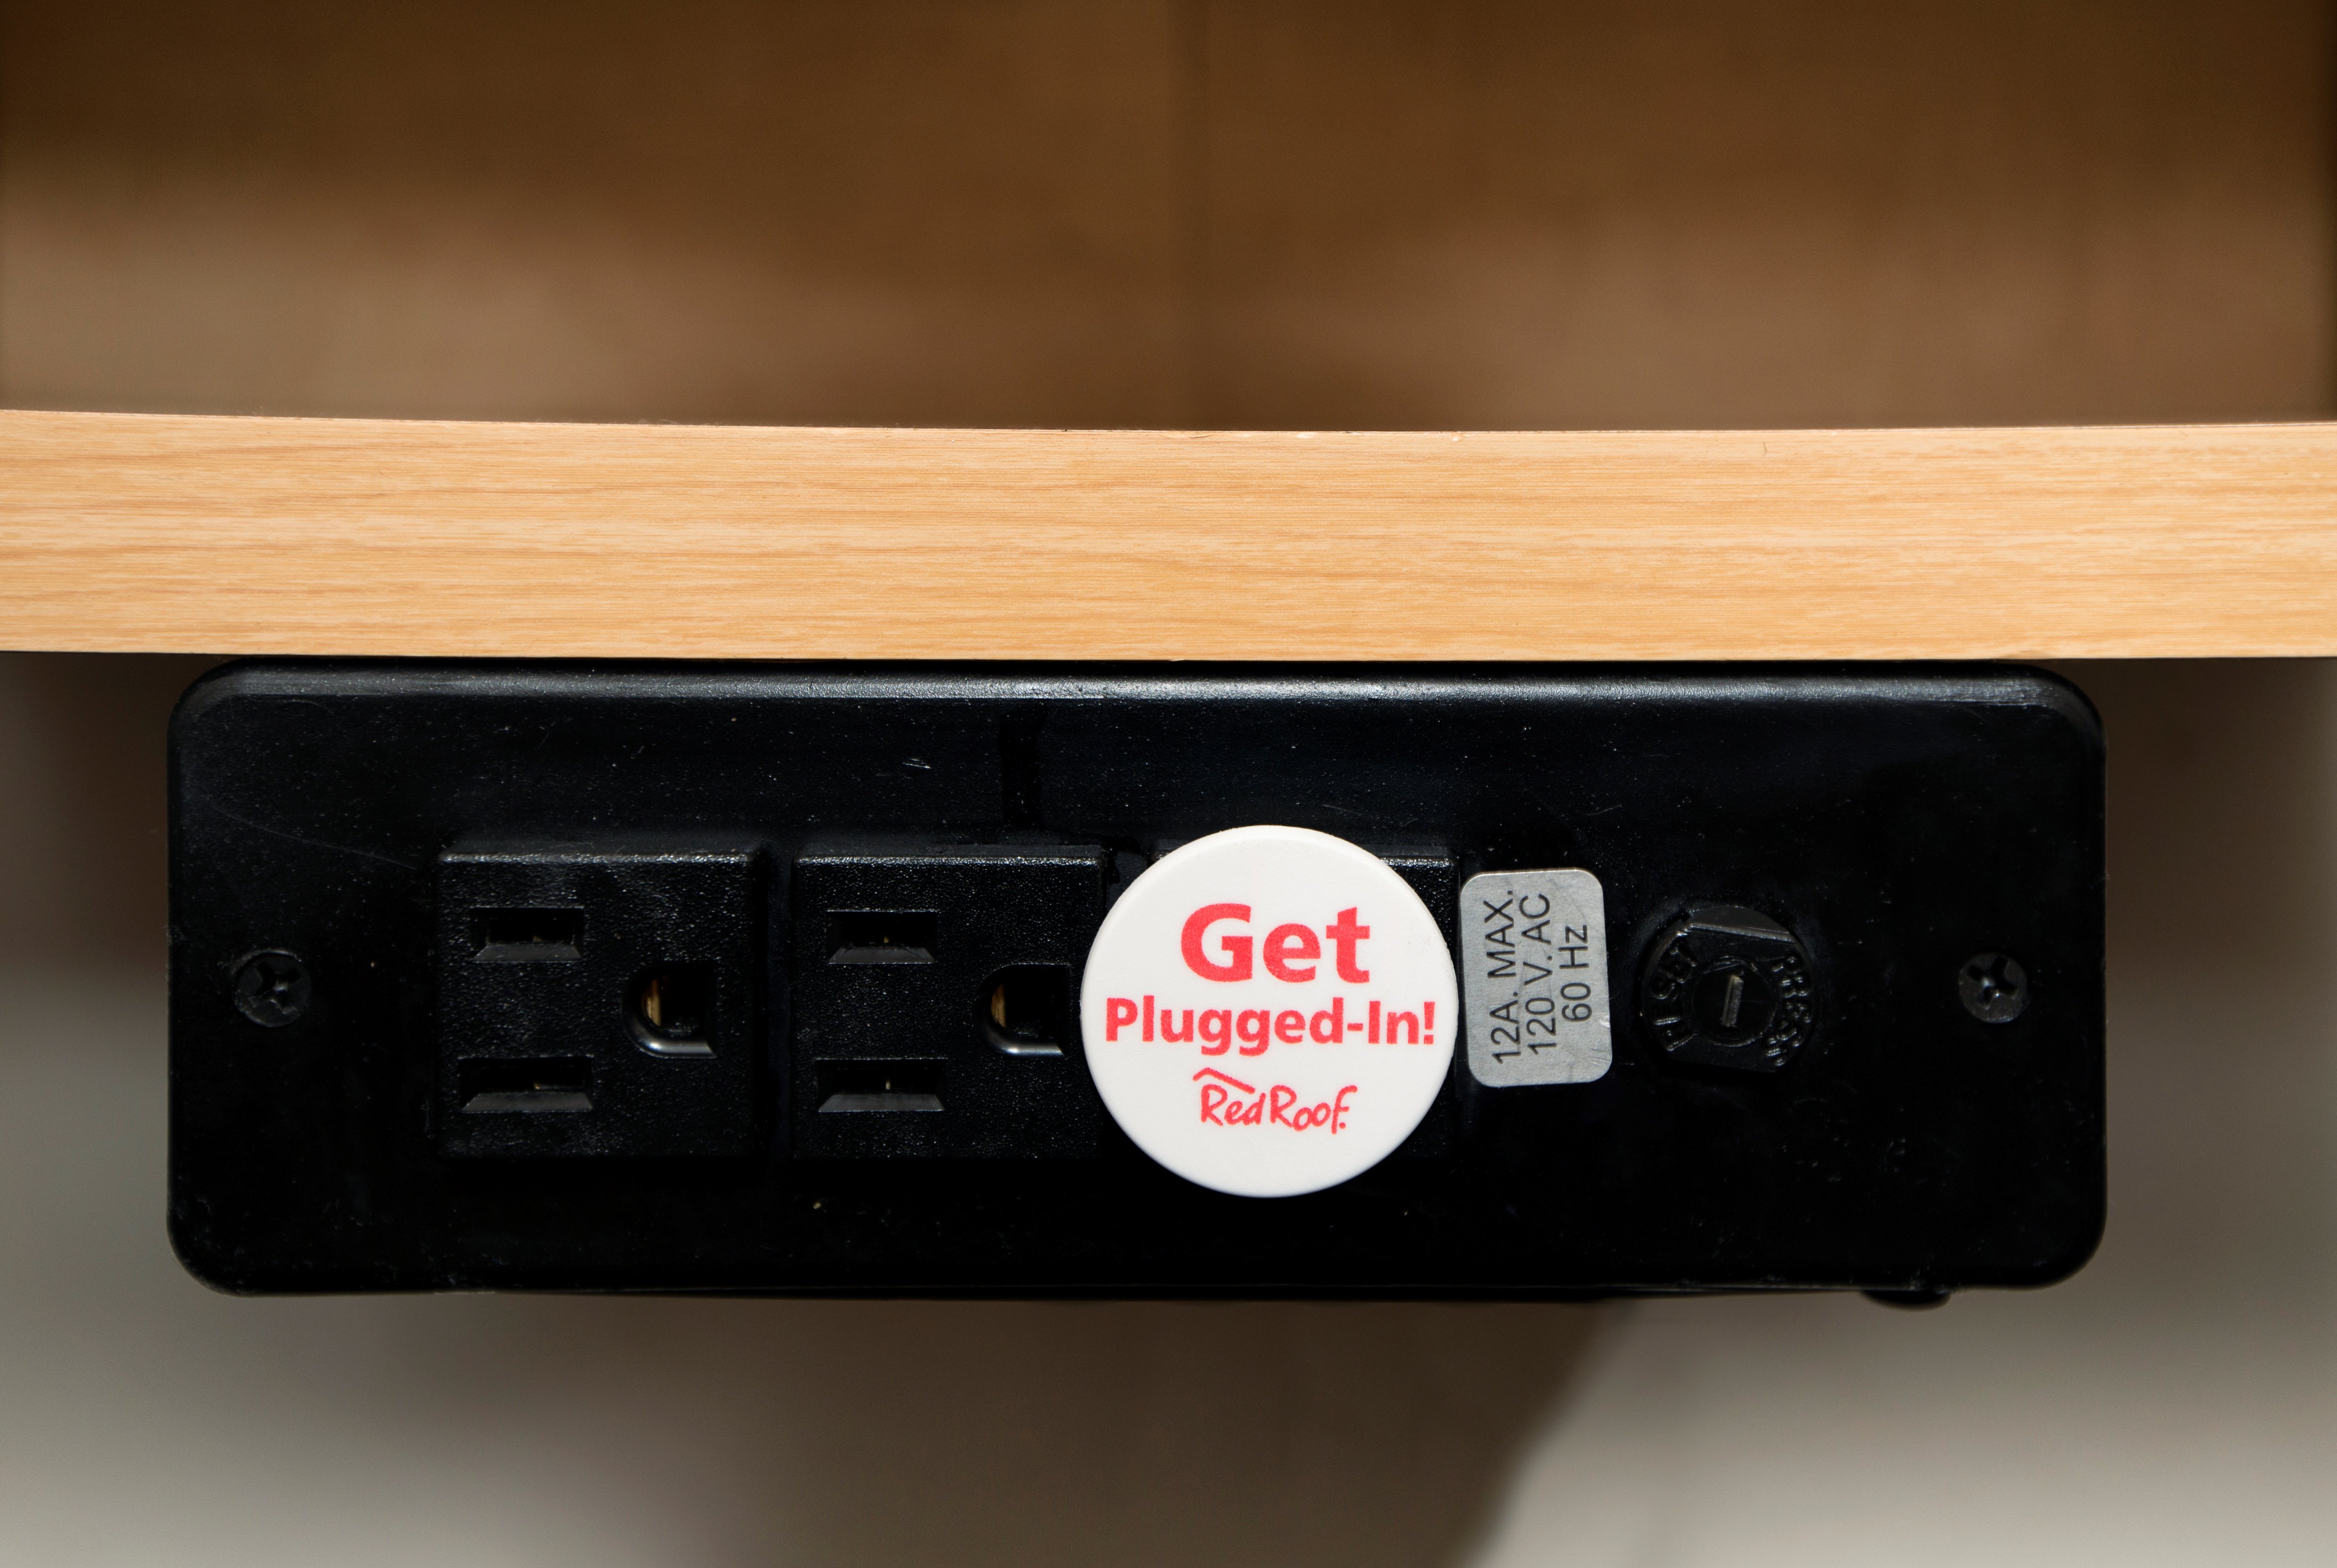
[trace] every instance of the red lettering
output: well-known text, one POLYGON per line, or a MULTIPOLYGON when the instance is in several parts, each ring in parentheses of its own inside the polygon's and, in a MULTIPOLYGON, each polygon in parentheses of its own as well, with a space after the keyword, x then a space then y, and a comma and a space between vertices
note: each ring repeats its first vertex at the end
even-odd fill
POLYGON ((1263 1010, 1245 1010, 1237 1015, 1235 1025, 1237 1036, 1243 1042, 1239 1054, 1245 1056, 1256 1055, 1266 1049, 1269 1014, 1263 1010))
POLYGON ((1293 967, 1288 961, 1293 958, 1309 960, 1320 957, 1320 945, 1310 926, 1296 924, 1287 924, 1276 927, 1267 936, 1263 948, 1263 959, 1268 973, 1280 981, 1305 984, 1314 980, 1316 971, 1312 965, 1303 968, 1293 967))
POLYGON ((1434 1040, 1434 1004, 1432 999, 1423 1003, 1423 1039, 1425 1043, 1433 1044, 1434 1040))
POLYGON ((1262 1092, 1210 1066, 1193 1075, 1196 1083, 1203 1083, 1198 1111, 1203 1122, 1227 1127, 1257 1126, 1269 1122, 1300 1132, 1326 1129, 1335 1135, 1344 1130, 1352 1109, 1347 1101, 1358 1090, 1353 1083, 1341 1088, 1331 1101, 1301 1106, 1297 1093, 1288 1085, 1274 1084, 1262 1092))
POLYGON ((1182 1012, 1182 1027, 1181 1034, 1173 1028, 1171 1019, 1176 1016, 1173 1009, 1162 1008, 1159 1014, 1159 1037, 1163 1041, 1172 1043, 1185 1043, 1194 1040, 1194 1010, 1189 1008, 1182 1012))
POLYGON ((1388 1014, 1386 1020, 1386 1042, 1392 1044, 1396 1044, 1399 1025, 1406 1026, 1409 1034, 1408 1044, 1421 1044, 1420 1017, 1413 1013, 1407 1011, 1388 1014))
POLYGON ((1191 971, 1208 980, 1221 982, 1246 981, 1252 977, 1251 937, 1246 935, 1221 936, 1220 945, 1230 961, 1222 965, 1211 962, 1202 946, 1208 927, 1217 920, 1248 921, 1251 914, 1250 906, 1237 904, 1216 904, 1198 908, 1185 921, 1181 936, 1181 953, 1191 971))
POLYGON ((1141 1031, 1141 1040, 1149 1043, 1155 1038, 1155 997, 1148 993, 1142 999, 1143 1011, 1141 1031))
POLYGON ((1107 1042, 1116 1041, 1119 1030, 1138 1017, 1138 1010, 1135 1002, 1123 997, 1109 997, 1106 1005, 1107 1042))
POLYGON ((1276 1039, 1286 1044, 1297 1044, 1305 1038, 1306 1024, 1305 1015, 1297 1010, 1286 1010, 1277 1014, 1273 1024, 1276 1039))
POLYGON ((1367 1043, 1377 1044, 1380 1039, 1381 1012, 1381 1004, 1375 999, 1369 1003, 1367 1043))
POLYGON ((1339 912, 1336 922, 1325 928, 1325 934, 1331 938, 1336 947, 1335 965, 1339 977, 1347 982, 1359 984, 1368 982, 1371 973, 1359 967, 1356 949, 1361 941, 1371 936, 1372 927, 1356 924, 1357 907, 1351 907, 1339 912))
POLYGON ((1231 1042, 1230 1029, 1232 1014, 1227 1009, 1205 1010, 1200 1014, 1199 1029, 1203 1054, 1216 1055, 1224 1054, 1231 1042))
POLYGON ((1309 1023, 1309 1031, 1313 1039, 1319 1043, 1337 1043, 1343 1039, 1346 1029, 1344 1018, 1344 997, 1335 995, 1329 1008, 1314 1014, 1309 1023))

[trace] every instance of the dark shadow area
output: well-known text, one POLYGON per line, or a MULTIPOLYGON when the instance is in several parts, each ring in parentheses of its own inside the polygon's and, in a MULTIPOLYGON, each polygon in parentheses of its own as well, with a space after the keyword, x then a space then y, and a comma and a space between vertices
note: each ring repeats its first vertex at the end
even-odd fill
POLYGON ((2139 1288, 2322 1299, 2337 1282, 2337 1014, 2329 1004, 2337 973, 2337 666, 2324 661, 2070 665, 2102 710, 2110 739, 2109 1099, 2112 1135, 2112 1211, 2101 1260, 2139 1288))
POLYGON ((160 976, 165 947, 165 736, 170 711, 185 686, 218 660, 202 656, 0 653, 0 961, 125 965, 160 976))

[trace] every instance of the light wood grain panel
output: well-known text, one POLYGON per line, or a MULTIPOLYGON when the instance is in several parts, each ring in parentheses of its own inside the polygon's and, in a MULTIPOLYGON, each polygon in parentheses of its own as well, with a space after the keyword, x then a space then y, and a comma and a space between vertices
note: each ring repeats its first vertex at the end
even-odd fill
POLYGON ((2337 426, 1599 434, 1023 432, 376 422, 15 412, 0 416, 0 621, 9 647, 523 656, 1408 659, 1923 658, 2337 654, 2337 426))

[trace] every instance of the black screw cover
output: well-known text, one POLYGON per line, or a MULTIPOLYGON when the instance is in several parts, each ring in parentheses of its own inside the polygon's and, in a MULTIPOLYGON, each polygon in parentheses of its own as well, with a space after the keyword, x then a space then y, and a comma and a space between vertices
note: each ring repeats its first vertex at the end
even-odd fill
POLYGON ((2025 970, 2018 961, 2001 953, 1980 953, 1968 959, 1959 973, 1959 993, 1964 1007, 1975 1019, 1990 1024, 2009 1023, 2021 1015, 2029 999, 2029 984, 2025 970))
POLYGON ((1694 906, 1662 934, 1642 976, 1641 1015, 1667 1059, 1701 1065, 1765 1073, 1780 1070, 1806 1044, 1814 1016, 1808 955, 1799 941, 1778 922, 1756 911, 1731 906, 1694 906))
POLYGON ((235 971, 232 988, 236 1007, 248 1020, 265 1028, 281 1027, 294 1023, 307 1012, 311 1000, 311 982, 307 969, 296 956, 281 951, 263 951, 246 957, 235 971))

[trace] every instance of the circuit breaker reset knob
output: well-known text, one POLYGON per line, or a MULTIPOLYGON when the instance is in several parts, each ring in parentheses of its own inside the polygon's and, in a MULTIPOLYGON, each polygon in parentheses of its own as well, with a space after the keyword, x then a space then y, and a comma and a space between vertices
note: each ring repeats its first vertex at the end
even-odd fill
POLYGON ((1815 1016, 1809 955, 1801 942, 1776 920, 1751 908, 1716 905, 1692 907, 1659 936, 1642 979, 1641 1011, 1644 1021, 1667 1059, 1697 1065, 1767 1073, 1784 1068, 1807 1044, 1815 1016))

